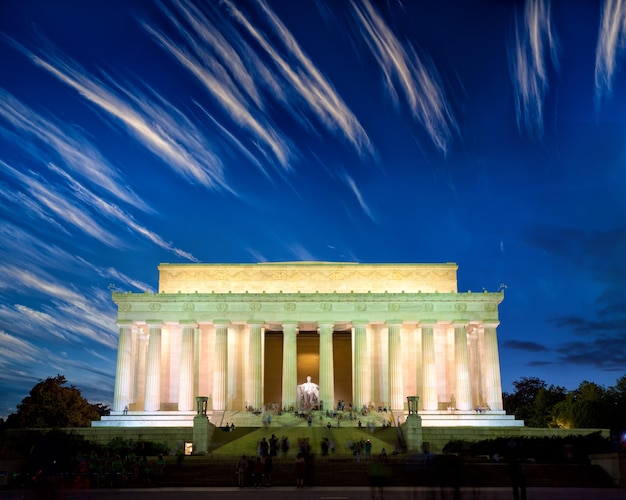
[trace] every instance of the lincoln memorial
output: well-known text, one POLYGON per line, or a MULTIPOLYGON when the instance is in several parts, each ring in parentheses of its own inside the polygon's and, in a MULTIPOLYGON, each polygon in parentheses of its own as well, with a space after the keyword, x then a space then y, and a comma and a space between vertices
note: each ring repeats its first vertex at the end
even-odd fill
POLYGON ((400 417, 408 413, 407 397, 418 396, 418 411, 425 426, 523 426, 503 411, 497 334, 499 305, 503 299, 503 292, 458 292, 457 287, 457 264, 374 264, 315 262, 286 262, 249 264, 160 264, 158 293, 112 293, 118 308, 119 343, 112 414, 93 426, 191 426, 196 410, 196 396, 208 397, 207 415, 217 426, 238 412, 268 409, 295 410, 302 404, 301 388, 313 383, 316 390, 305 395, 323 410, 341 407, 387 409, 400 417))

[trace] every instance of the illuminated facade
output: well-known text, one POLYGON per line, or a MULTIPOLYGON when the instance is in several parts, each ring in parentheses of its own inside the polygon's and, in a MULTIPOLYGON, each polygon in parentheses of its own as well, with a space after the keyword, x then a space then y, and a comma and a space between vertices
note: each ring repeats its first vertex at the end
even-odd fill
POLYGON ((325 409, 343 401, 356 407, 387 407, 399 414, 405 411, 407 396, 419 395, 419 411, 426 425, 465 425, 482 417, 483 425, 516 425, 503 412, 497 336, 498 308, 504 293, 458 293, 455 264, 379 264, 301 262, 293 263, 225 264, 160 264, 159 293, 112 293, 118 308, 119 344, 113 411, 109 420, 124 422, 126 414, 171 424, 182 416, 194 415, 195 396, 210 396, 209 413, 268 407, 296 408, 297 386, 309 376, 319 385, 319 397, 325 409))

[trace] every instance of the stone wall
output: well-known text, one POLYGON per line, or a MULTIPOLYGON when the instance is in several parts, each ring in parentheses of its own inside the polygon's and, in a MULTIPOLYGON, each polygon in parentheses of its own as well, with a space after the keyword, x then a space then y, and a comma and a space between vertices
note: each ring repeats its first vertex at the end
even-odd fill
POLYGON ((431 453, 441 453, 444 447, 449 441, 460 440, 471 442, 476 442, 484 440, 506 437, 525 437, 529 438, 536 437, 564 437, 572 435, 585 435, 600 431, 604 437, 609 437, 609 429, 561 429, 541 428, 519 427, 500 427, 496 428, 482 427, 459 427, 449 428, 423 427, 423 442, 428 444, 431 453))
POLYGON ((178 428, 144 427, 92 427, 90 428, 70 428, 61 430, 69 433, 83 436, 86 441, 102 444, 106 444, 113 439, 118 437, 126 440, 132 439, 136 441, 140 440, 145 442, 166 443, 170 449, 174 450, 177 443, 192 442, 193 428, 178 428))

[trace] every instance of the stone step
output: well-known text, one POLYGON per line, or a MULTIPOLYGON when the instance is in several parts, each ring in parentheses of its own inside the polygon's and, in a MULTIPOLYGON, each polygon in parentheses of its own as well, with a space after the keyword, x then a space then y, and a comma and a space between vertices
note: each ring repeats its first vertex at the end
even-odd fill
MULTIPOLYGON (((364 486, 369 484, 371 473, 382 472, 388 485, 403 486, 420 486, 508 487, 511 483, 508 465, 492 463, 465 463, 454 457, 439 456, 430 463, 420 463, 391 458, 384 461, 357 462, 353 459, 340 459, 316 455, 312 459, 309 469, 308 485, 329 486, 364 486)), ((237 482, 236 467, 238 459, 220 460, 193 457, 194 461, 186 458, 182 466, 168 465, 158 485, 164 487, 187 486, 191 487, 222 486, 235 486, 237 482)), ((611 488, 614 482, 599 466, 572 464, 525 464, 524 470, 527 487, 566 487, 611 488)), ((278 458, 273 461, 272 486, 294 486, 295 458, 289 457, 285 459, 278 458)))

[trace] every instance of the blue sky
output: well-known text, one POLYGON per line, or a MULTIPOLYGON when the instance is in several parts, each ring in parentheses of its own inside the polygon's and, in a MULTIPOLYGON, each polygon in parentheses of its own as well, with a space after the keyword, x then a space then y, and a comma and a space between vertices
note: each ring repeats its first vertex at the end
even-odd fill
POLYGON ((156 291, 160 262, 245 262, 306 260, 375 262, 458 262, 459 291, 495 291, 506 285, 498 329, 503 389, 522 376, 535 376, 573 390, 584 379, 611 386, 626 368, 626 260, 625 76, 626 2, 379 1, 281 0, 270 1, 4 0, 0 5, 0 414, 7 416, 38 380, 61 373, 92 402, 112 403, 117 334, 111 291, 156 291))

